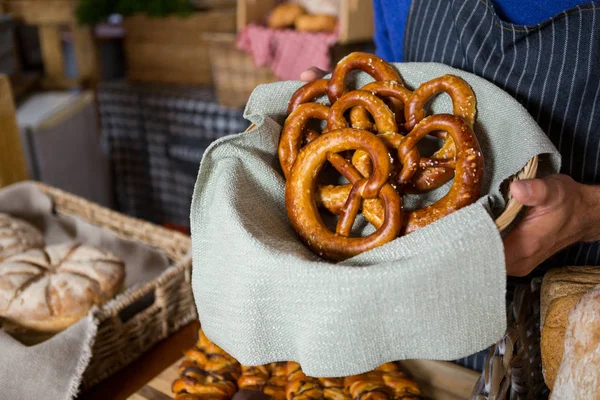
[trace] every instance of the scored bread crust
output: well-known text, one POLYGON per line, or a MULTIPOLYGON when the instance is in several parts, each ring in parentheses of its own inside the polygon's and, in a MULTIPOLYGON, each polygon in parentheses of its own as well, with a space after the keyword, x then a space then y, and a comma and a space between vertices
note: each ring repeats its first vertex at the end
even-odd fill
POLYGON ((0 212, 0 262, 14 255, 29 249, 43 247, 44 245, 44 239, 42 233, 32 225, 25 221, 0 212))
POLYGON ((125 276, 124 263, 113 255, 90 246, 73 243, 67 243, 47 247, 43 249, 33 249, 9 258, 0 264, 0 316, 5 322, 4 329, 16 332, 30 331, 48 333, 55 333, 65 329, 87 314, 93 306, 101 306, 116 295, 123 286, 125 276))

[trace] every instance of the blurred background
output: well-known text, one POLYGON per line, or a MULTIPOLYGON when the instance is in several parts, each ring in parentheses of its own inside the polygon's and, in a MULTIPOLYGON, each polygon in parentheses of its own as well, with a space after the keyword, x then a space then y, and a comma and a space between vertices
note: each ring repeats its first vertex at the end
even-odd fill
POLYGON ((212 141, 223 136, 242 132, 250 125, 243 117, 244 106, 253 89, 260 84, 299 78, 299 73, 312 64, 326 69, 352 51, 373 51, 373 13, 371 0, 300 0, 289 2, 270 0, 6 0, 1 2, 0 37, 0 71, 10 84, 2 108, 2 119, 7 130, 0 144, 0 186, 22 179, 38 180, 126 214, 188 233, 189 207, 198 168, 203 152, 212 141), (10 124, 14 115, 17 127, 10 124))

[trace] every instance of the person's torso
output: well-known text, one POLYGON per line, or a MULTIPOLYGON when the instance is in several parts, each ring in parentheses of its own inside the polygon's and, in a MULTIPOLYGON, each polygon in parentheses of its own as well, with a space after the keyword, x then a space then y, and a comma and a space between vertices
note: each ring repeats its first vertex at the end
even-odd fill
MULTIPOLYGON (((577 181, 589 184, 600 184, 600 39, 600 2, 589 2, 574 7, 536 25, 519 25, 502 21, 489 0, 413 0, 407 17, 403 45, 403 62, 440 62, 481 76, 507 91, 524 106, 547 134, 562 155, 562 172, 571 176, 577 181)), ((536 276, 551 267, 570 265, 600 265, 600 243, 574 245, 558 254, 535 271, 536 276)))

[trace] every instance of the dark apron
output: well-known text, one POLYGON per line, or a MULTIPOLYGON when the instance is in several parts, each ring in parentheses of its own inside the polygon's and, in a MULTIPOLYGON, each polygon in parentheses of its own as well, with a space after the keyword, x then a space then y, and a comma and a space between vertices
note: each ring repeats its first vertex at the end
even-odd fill
MULTIPOLYGON (((501 21, 489 0, 413 0, 407 21, 404 45, 404 62, 440 62, 481 76, 507 91, 525 107, 546 133, 562 155, 562 172, 583 183, 600 184, 600 29, 600 1, 590 2, 568 10, 540 24, 527 26, 513 24, 501 21)), ((541 275, 549 268, 570 265, 600 265, 600 242, 588 244, 576 244, 557 254, 534 271, 528 278, 541 275)), ((458 361, 470 368, 482 370, 487 351, 458 361)), ((515 283, 524 281, 510 278, 508 286, 510 292, 515 283)))

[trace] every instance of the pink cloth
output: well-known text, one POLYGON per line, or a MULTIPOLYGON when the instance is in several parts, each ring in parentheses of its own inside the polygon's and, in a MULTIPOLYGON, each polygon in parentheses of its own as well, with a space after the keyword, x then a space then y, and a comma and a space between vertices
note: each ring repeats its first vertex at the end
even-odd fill
POLYGON ((250 23, 239 34, 237 42, 237 48, 251 55, 255 64, 261 67, 265 66, 270 68, 277 77, 282 80, 298 80, 302 72, 311 66, 315 66, 324 70, 329 70, 331 62, 330 49, 337 41, 338 36, 337 32, 331 33, 321 33, 301 32, 293 30, 276 30, 256 25, 250 23))

